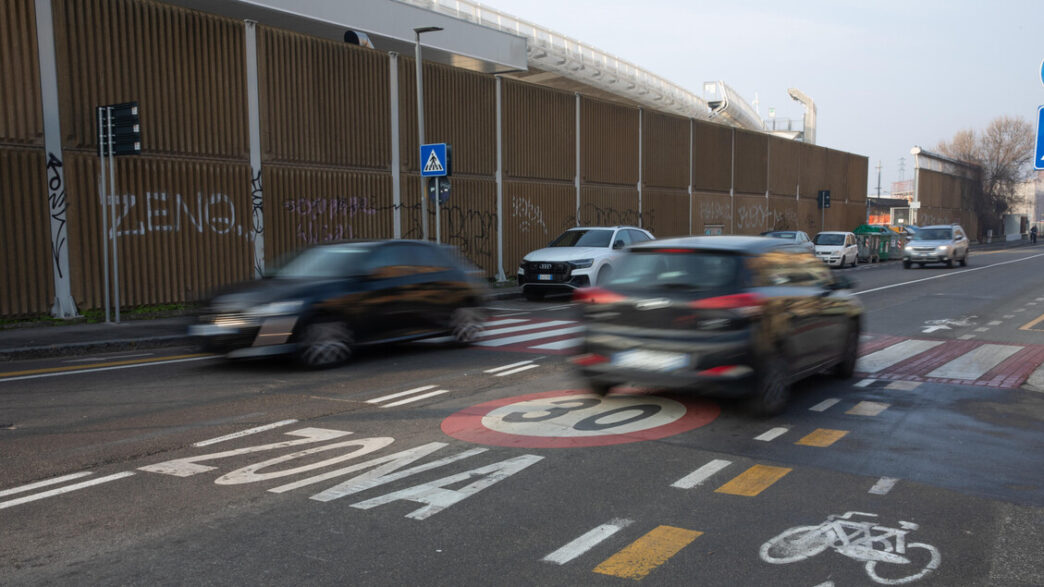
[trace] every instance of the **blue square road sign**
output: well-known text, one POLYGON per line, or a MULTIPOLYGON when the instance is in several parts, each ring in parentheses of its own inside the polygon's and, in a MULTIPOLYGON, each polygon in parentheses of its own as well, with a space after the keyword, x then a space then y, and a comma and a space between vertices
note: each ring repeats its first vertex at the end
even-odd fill
POLYGON ((1040 106, 1038 109, 1038 123, 1036 141, 1036 145, 1034 161, 1034 169, 1040 170, 1044 168, 1044 106, 1040 106))
POLYGON ((420 165, 422 177, 440 177, 449 175, 449 163, 447 155, 447 146, 444 142, 435 144, 425 144, 420 146, 420 165))

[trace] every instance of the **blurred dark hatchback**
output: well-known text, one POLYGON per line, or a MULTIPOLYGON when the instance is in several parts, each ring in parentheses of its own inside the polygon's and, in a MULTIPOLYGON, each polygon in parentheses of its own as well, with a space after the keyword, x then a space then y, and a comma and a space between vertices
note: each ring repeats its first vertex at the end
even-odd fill
POLYGON ((792 381, 829 368, 842 379, 852 376, 857 358, 862 307, 849 291, 853 284, 843 276, 833 276, 828 268, 801 247, 777 238, 725 236, 710 236, 654 241, 630 247, 620 260, 611 279, 600 287, 578 290, 573 299, 582 303, 585 334, 580 353, 572 359, 595 393, 606 394, 615 385, 627 384, 701 391, 710 394, 750 397, 751 408, 762 415, 774 414, 786 408, 792 381))
POLYGON ((302 250, 265 278, 237 285, 214 295, 188 333, 198 338, 207 351, 225 353, 230 359, 290 354, 304 365, 317 368, 337 365, 347 360, 355 346, 406 341, 449 332, 458 343, 469 343, 481 334, 485 318, 483 303, 487 291, 481 272, 450 247, 423 241, 396 240, 392 241, 353 241, 318 245, 302 250))

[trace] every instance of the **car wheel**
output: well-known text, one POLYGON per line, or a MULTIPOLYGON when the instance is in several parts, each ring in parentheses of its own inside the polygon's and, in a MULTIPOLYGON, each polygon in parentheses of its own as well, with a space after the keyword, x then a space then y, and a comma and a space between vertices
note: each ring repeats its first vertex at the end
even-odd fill
POLYGON ((315 369, 328 368, 342 364, 348 360, 352 353, 351 346, 354 342, 354 336, 348 324, 340 320, 334 319, 319 319, 307 323, 301 331, 298 341, 298 348, 295 359, 304 366, 315 369))
POLYGON ((789 400, 791 384, 789 369, 785 357, 778 354, 764 358, 755 373, 754 394, 749 404, 752 411, 759 416, 771 416, 782 412, 789 400))
POLYGON ((968 253, 967 250, 965 254, 960 261, 960 264, 962 267, 966 267, 968 263, 968 253))
POLYGON ((923 268, 925 265, 925 263, 917 263, 918 268, 923 268))
POLYGON ((612 277, 612 267, 607 265, 601 268, 598 273, 597 278, 595 285, 601 286, 612 277))
POLYGON ((844 379, 851 378, 855 371, 856 364, 858 359, 858 351, 860 336, 860 324, 858 319, 851 321, 845 339, 841 360, 836 366, 834 370, 834 375, 839 378, 844 379))
POLYGON ((946 261, 946 265, 949 269, 950 268, 954 267, 954 262, 953 258, 951 258, 946 261))
POLYGON ((530 301, 539 301, 544 299, 545 292, 537 289, 529 288, 523 290, 524 297, 530 301))
POLYGON ((472 343, 480 337, 486 327, 484 326, 486 317, 485 312, 481 307, 472 306, 458 308, 453 311, 451 318, 452 335, 456 343, 462 345, 467 345, 472 343))
POLYGON ((902 264, 904 269, 910 269, 911 267, 911 262, 909 261, 904 260, 902 264))

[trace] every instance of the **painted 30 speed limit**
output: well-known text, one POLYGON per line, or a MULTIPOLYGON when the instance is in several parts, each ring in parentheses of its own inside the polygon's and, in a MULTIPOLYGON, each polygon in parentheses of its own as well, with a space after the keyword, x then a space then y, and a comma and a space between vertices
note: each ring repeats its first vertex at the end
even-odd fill
POLYGON ((718 405, 698 399, 619 393, 601 398, 579 390, 559 390, 513 397, 478 404, 450 416, 442 424, 442 431, 455 438, 480 444, 526 448, 566 448, 604 446, 660 439, 682 433, 708 424, 720 414, 718 405))

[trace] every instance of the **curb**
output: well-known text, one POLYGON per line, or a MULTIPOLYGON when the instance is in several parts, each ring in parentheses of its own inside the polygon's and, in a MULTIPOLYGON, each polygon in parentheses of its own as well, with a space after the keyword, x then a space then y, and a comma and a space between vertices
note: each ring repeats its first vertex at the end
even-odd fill
POLYGON ((89 353, 161 348, 193 344, 193 339, 187 334, 128 339, 44 345, 17 349, 0 349, 0 361, 8 361, 81 355, 89 353))

